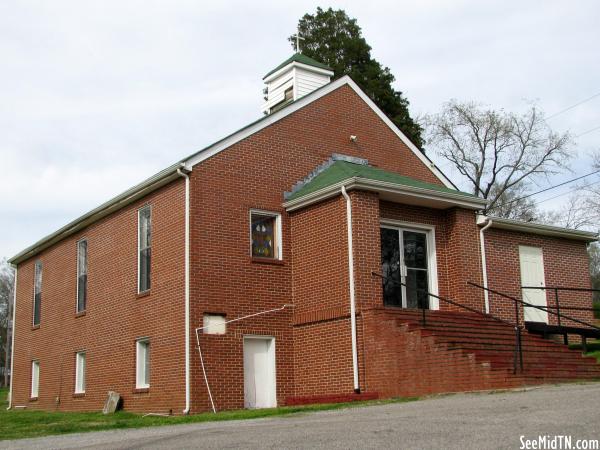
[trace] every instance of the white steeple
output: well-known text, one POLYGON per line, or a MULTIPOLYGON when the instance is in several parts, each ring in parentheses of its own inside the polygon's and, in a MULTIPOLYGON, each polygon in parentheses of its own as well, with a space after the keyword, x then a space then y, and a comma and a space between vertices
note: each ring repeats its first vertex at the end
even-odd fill
POLYGON ((264 91, 266 103, 263 105, 262 109, 265 114, 269 114, 282 107, 290 102, 297 100, 322 86, 329 83, 334 73, 329 67, 315 60, 300 53, 296 53, 266 75, 263 80, 266 85, 264 91))

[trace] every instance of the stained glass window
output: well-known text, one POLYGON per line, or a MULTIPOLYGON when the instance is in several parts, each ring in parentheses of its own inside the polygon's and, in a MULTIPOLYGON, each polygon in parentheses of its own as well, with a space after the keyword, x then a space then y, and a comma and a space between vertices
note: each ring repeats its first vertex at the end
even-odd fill
POLYGON ((277 229, 278 216, 261 213, 251 212, 251 253, 253 257, 270 258, 278 258, 279 256, 277 229))

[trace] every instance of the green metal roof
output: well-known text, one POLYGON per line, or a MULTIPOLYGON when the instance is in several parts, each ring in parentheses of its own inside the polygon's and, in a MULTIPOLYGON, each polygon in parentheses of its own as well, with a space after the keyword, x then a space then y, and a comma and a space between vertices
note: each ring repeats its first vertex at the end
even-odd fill
POLYGON ((455 190, 439 185, 425 182, 409 177, 370 166, 346 161, 336 161, 330 166, 291 195, 288 200, 294 200, 348 179, 356 177, 366 179, 391 183, 399 185, 431 190, 445 193, 449 193, 463 195, 468 198, 477 198, 474 195, 467 193, 455 190))
POLYGON ((267 73, 263 78, 264 79, 289 64, 293 62, 297 62, 303 64, 316 67, 323 69, 332 71, 332 69, 328 66, 300 53, 296 53, 289 58, 274 69, 267 73))

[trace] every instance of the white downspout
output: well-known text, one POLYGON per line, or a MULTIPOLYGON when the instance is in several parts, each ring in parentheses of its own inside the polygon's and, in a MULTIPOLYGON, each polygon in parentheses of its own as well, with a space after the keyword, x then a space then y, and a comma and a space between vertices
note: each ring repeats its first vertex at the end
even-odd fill
POLYGON ((484 231, 492 225, 492 220, 489 218, 487 218, 487 224, 480 229, 480 243, 482 266, 482 270, 484 291, 485 313, 490 314, 489 295, 487 290, 488 286, 487 270, 486 253, 485 248, 484 231))
POLYGON ((10 379, 9 402, 7 409, 8 410, 12 409, 13 399, 14 371, 14 357, 15 335, 16 304, 17 292, 17 288, 18 266, 15 266, 14 289, 13 303, 12 308, 12 316, 11 339, 11 360, 10 379))
POLYGON ((182 171, 182 169, 178 169, 177 172, 181 177, 185 178, 185 270, 185 358, 185 408, 182 413, 185 415, 189 414, 191 407, 190 370, 190 182, 188 174, 182 171))
POLYGON ((352 350, 353 372, 354 392, 360 393, 359 377, 358 370, 357 339, 356 323, 355 292, 353 250, 352 219, 352 209, 351 200, 348 194, 347 194, 345 186, 341 186, 341 192, 346 200, 347 223, 348 243, 349 282, 350 288, 350 307, 352 350))

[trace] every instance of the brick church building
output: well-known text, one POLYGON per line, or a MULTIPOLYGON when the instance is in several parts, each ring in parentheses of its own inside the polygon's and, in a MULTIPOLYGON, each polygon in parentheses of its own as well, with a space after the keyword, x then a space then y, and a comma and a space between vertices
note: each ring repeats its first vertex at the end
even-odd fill
POLYGON ((512 387, 558 380, 600 377, 596 363, 554 339, 545 339, 533 331, 577 331, 593 319, 589 292, 560 291, 560 306, 553 290, 534 287, 590 287, 586 245, 597 238, 593 233, 483 216, 484 200, 460 191, 385 115, 349 76, 332 81, 331 69, 298 53, 265 76, 266 96, 262 118, 164 170, 77 219, 13 257, 10 262, 17 268, 14 323, 11 407, 50 410, 99 410, 109 390, 120 393, 125 410, 179 414, 216 410, 512 387))

